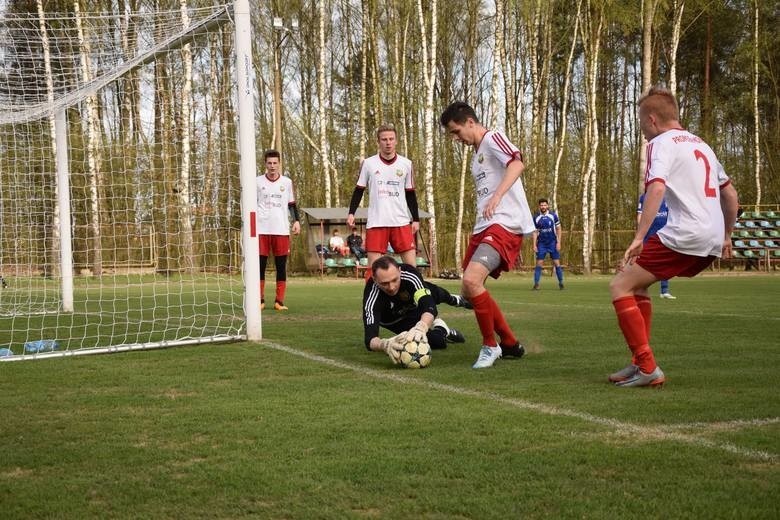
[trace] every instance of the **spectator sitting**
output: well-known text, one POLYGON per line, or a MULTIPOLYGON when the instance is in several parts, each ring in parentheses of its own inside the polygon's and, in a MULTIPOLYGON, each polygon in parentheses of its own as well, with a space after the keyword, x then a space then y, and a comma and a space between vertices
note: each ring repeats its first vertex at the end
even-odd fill
POLYGON ((327 247, 321 244, 318 244, 315 246, 315 250, 318 256, 324 258, 330 258, 331 254, 331 253, 327 247))
POLYGON ((347 238, 347 244, 351 253, 355 255, 358 260, 366 256, 366 250, 362 246, 363 240, 357 229, 358 228, 353 228, 351 234, 347 238))
POLYGON ((344 257, 349 256, 349 248, 345 243, 343 237, 341 237, 338 229, 334 229, 331 237, 329 241, 329 249, 334 252, 339 254, 344 257))

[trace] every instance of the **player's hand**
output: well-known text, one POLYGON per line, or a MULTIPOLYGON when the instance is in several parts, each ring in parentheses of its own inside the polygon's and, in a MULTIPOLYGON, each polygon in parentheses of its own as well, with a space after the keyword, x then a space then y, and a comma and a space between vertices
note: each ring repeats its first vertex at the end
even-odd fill
POLYGON ((501 201, 502 198, 503 197, 495 193, 491 198, 486 205, 484 210, 483 215, 485 219, 490 219, 495 213, 495 211, 501 201))
POLYGON ((723 243, 722 250, 722 258, 726 259, 732 257, 732 243, 730 238, 726 238, 723 243))
POLYGON ((623 267, 633 264, 640 255, 642 251, 643 247, 643 240, 635 238, 627 249, 624 254, 623 261, 623 267))
POLYGON ((349 214, 347 217, 347 224, 350 228, 354 226, 355 218, 354 214, 349 214))
POLYGON ((295 221, 292 226, 292 230, 293 234, 297 235, 299 234, 301 230, 300 223, 299 221, 295 221))
POLYGON ((380 346, 387 354, 393 362, 394 364, 398 364, 400 361, 400 354, 403 349, 403 343, 399 339, 401 335, 390 338, 380 340, 380 346))
POLYGON ((429 326, 423 321, 418 321, 418 323, 411 329, 405 333, 405 342, 413 341, 418 342, 422 341, 426 337, 429 326))
POLYGON ((412 233, 413 235, 417 233, 419 231, 420 225, 419 221, 414 221, 411 223, 411 227, 412 233))

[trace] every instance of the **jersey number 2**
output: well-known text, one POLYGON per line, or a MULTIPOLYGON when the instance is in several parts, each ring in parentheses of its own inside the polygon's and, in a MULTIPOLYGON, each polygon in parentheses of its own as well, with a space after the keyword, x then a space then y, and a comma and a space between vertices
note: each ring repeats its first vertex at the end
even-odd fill
POLYGON ((699 150, 694 150, 694 154, 697 160, 702 160, 704 164, 705 172, 705 178, 704 189, 705 197, 710 198, 715 198, 717 195, 716 189, 710 186, 710 178, 711 170, 709 162, 705 154, 699 150))

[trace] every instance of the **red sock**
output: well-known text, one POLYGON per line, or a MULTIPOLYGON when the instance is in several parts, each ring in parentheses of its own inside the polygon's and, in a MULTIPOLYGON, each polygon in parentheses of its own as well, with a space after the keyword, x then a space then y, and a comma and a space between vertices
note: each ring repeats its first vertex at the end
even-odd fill
POLYGON ((649 343, 651 335, 652 311, 652 302, 650 298, 646 296, 635 296, 636 303, 641 313, 643 319, 645 323, 646 336, 649 343))
POLYGON ((285 295, 286 287, 286 281, 276 281, 276 301, 283 304, 285 295))
POLYGON ((260 283, 260 293, 261 301, 265 301, 264 300, 265 280, 261 280, 260 283))
POLYGON ((612 302, 615 310, 620 328, 631 352, 634 364, 638 365, 641 371, 645 373, 651 373, 657 366, 647 338, 646 327, 642 314, 638 306, 635 297, 631 296, 616 299, 612 302))
POLYGON ((491 296, 490 300, 492 303, 492 310, 494 322, 494 327, 500 338, 500 344, 511 346, 518 342, 497 303, 491 296))
POLYGON ((486 291, 470 299, 473 306, 478 325, 483 338, 483 345, 496 347, 497 343, 495 337, 493 310, 493 301, 489 293, 486 291))

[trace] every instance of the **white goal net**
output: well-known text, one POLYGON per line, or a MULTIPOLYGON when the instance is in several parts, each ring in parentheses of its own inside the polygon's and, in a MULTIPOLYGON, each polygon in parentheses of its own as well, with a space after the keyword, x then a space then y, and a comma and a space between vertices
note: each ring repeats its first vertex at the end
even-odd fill
POLYGON ((235 340, 245 337, 242 214, 242 185, 246 164, 240 164, 234 15, 232 5, 164 12, 45 12, 46 2, 2 2, 0 10, 0 361, 235 340))

